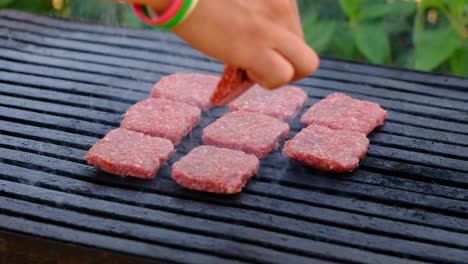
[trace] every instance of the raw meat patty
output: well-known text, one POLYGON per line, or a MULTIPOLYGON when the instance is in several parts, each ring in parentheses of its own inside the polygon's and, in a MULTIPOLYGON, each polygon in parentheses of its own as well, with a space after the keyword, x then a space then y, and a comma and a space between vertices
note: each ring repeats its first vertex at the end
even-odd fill
POLYGON ((195 73, 177 73, 164 77, 157 83, 156 83, 151 92, 151 97, 159 98, 163 98, 175 101, 182 102, 198 107, 205 111, 209 110, 212 106, 210 102, 210 96, 214 91, 220 79, 219 77, 195 73))
POLYGON ((293 119, 300 111, 307 99, 307 94, 300 88, 290 86, 274 90, 268 90, 256 85, 238 98, 229 104, 229 111, 235 111, 242 110, 252 112, 258 112, 286 121, 293 119))
POLYGON ((375 128, 383 123, 387 116, 386 112, 379 104, 367 101, 357 100, 350 97, 344 94, 338 93, 333 93, 314 105, 302 116, 301 121, 304 125, 317 124, 334 129, 339 129, 357 131, 368 134, 375 128))
POLYGON ((88 163, 110 173, 125 176, 131 176, 146 179, 153 178, 158 170, 161 164, 165 163, 171 156, 174 151, 174 146, 169 140, 161 138, 147 136, 141 133, 126 130, 118 128, 107 133, 105 137, 96 143, 89 151, 85 157, 88 163))
POLYGON ((231 194, 240 192, 245 184, 259 169, 259 160, 253 155, 247 154, 241 151, 215 147, 213 146, 201 146, 194 149, 188 154, 173 164, 172 171, 172 177, 177 183, 186 188, 191 189, 222 194, 231 194))
POLYGON ((359 160, 365 156, 369 143, 366 135, 360 132, 345 130, 335 130, 314 124, 302 130, 291 140, 286 142, 283 152, 286 156, 292 159, 308 165, 319 170, 341 172, 352 171, 359 165, 359 160))
POLYGON ((255 84, 249 79, 245 70, 235 67, 236 66, 226 65, 223 74, 220 81, 217 86, 217 87, 210 100, 213 105, 218 106, 224 106, 235 99, 255 84))
POLYGON ((149 98, 134 105, 126 112, 125 117, 121 124, 121 127, 130 130, 143 133, 152 136, 165 138, 171 140, 176 145, 198 124, 201 115, 201 111, 199 108, 183 103, 160 98, 149 98))
POLYGON ((259 158, 264 158, 273 150, 278 146, 278 142, 288 136, 290 130, 289 125, 269 116, 259 113, 238 111, 228 113, 204 129, 202 139, 205 144, 241 150, 247 153, 256 155, 259 158))

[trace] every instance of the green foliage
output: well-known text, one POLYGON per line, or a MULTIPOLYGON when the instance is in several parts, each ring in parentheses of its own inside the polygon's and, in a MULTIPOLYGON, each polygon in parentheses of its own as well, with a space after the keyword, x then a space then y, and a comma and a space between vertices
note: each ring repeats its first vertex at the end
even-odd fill
POLYGON ((32 12, 41 13, 46 13, 52 10, 52 5, 50 0, 0 0, 0 8, 9 8, 28 11, 32 12))
POLYGON ((336 25, 335 21, 329 20, 323 20, 318 22, 314 22, 315 27, 311 29, 306 37, 306 41, 313 47, 316 52, 320 53, 325 50, 332 39, 335 29, 336 25))
POLYGON ((451 70, 454 74, 462 76, 467 76, 468 70, 468 46, 466 43, 465 46, 455 51, 453 56, 451 56, 450 61, 451 70))
POLYGON ((396 9, 392 6, 396 6, 393 3, 392 5, 379 3, 375 4, 376 3, 369 5, 362 8, 357 14, 359 20, 369 20, 376 19, 389 15, 393 11, 396 9))
POLYGON ((380 25, 376 24, 367 24, 361 23, 357 24, 353 31, 353 38, 356 45, 360 52, 362 52, 367 59, 372 63, 381 64, 385 63, 390 56, 390 45, 388 36, 380 25))
POLYGON ((340 0, 339 2, 342 9, 348 17, 352 17, 356 15, 357 14, 360 7, 365 0, 340 0))
POLYGON ((414 41, 416 49, 415 50, 415 69, 420 70, 429 71, 434 69, 439 66, 450 57, 457 49, 460 45, 462 41, 453 29, 449 27, 443 27, 438 29, 421 31, 416 33, 414 41))
POLYGON ((392 1, 378 0, 316 0, 312 1, 302 0, 302 6, 303 26, 307 42, 321 55, 336 57, 353 60, 361 60, 373 63, 384 64, 429 71, 436 71, 468 77, 468 0, 422 0, 418 6, 415 1, 396 0, 392 1), (330 2, 338 2, 335 6, 330 2), (309 14, 314 18, 309 20, 309 14))
POLYGON ((15 0, 0 0, 0 8, 7 7, 15 0))

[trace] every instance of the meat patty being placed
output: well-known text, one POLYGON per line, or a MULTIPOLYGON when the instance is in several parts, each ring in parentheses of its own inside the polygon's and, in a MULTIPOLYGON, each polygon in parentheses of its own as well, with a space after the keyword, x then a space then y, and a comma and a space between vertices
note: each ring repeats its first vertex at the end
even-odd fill
POLYGON ((259 160, 253 155, 247 154, 241 151, 210 146, 201 146, 194 149, 189 153, 173 164, 172 169, 172 177, 177 183, 186 188, 191 189, 222 194, 231 194, 240 192, 245 184, 259 169, 259 160))
POLYGON ((242 69, 230 65, 226 65, 224 70, 220 81, 210 100, 213 105, 218 106, 224 106, 229 103, 235 99, 255 84, 249 78, 246 71, 242 69))
POLYGON ((288 136, 290 130, 289 125, 269 116, 260 113, 240 111, 232 112, 226 114, 204 129, 202 139, 205 144, 240 150, 250 154, 254 154, 259 158, 264 158, 273 150, 278 147, 278 142, 288 136))
POLYGON ((284 155, 314 168, 325 171, 332 171, 339 172, 352 171, 358 166, 360 159, 364 157, 367 151, 369 141, 364 133, 347 130, 335 130, 322 126, 313 124, 302 130, 291 140, 286 142, 283 151, 284 155))
POLYGON ((354 99, 342 93, 334 93, 329 95, 324 99, 315 104, 302 116, 301 121, 304 125, 317 124, 334 129, 339 129, 357 131, 367 134, 383 123, 387 116, 386 112, 379 104, 367 101, 354 99))
POLYGON ((121 124, 122 128, 146 134, 152 136, 165 138, 171 140, 173 144, 177 145, 199 122, 201 115, 201 111, 199 108, 183 103, 160 98, 149 98, 134 105, 126 112, 125 117, 121 124))
POLYGON ((236 111, 240 110, 252 112, 259 112, 279 119, 283 121, 287 121, 292 119, 297 116, 307 99, 307 94, 300 88, 290 86, 273 90, 268 90, 256 85, 238 98, 229 104, 229 111, 236 111))
POLYGON ((175 101, 182 102, 198 107, 205 111, 209 110, 213 106, 210 102, 210 98, 216 87, 220 79, 221 78, 215 76, 195 73, 177 73, 161 78, 162 79, 155 84, 151 92, 151 97, 158 98, 163 98, 175 101))
POLYGON ((107 133, 105 137, 96 143, 89 151, 85 157, 88 163, 109 173, 125 176, 131 176, 145 179, 154 178, 156 173, 159 169, 160 165, 166 162, 174 152, 174 146, 169 140, 161 138, 148 136, 140 133, 118 128, 107 133))

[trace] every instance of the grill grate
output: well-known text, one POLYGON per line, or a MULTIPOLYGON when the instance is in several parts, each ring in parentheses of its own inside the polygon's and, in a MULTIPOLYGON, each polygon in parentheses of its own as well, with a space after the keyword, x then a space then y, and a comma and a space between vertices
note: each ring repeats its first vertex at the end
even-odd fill
MULTIPOLYGON (((389 117, 385 125, 372 134, 369 153, 355 173, 343 175, 332 175, 315 171, 285 159, 278 150, 262 161, 260 170, 239 196, 223 197, 184 190, 171 180, 169 167, 163 167, 155 181, 144 181, 107 175, 87 165, 82 158, 88 149, 109 130, 118 125, 128 106, 146 97, 154 81, 170 73, 186 71, 220 74, 223 66, 197 53, 168 33, 119 29, 60 20, 11 11, 1 10, 0 18, 0 229, 93 247, 166 262, 221 263, 417 263, 424 262, 439 263, 468 262, 468 80, 324 59, 318 73, 298 84, 309 93, 308 107, 331 92, 344 92, 356 98, 376 101, 388 110, 389 117)), ((179 146, 171 164, 200 143, 202 129, 225 112, 222 108, 205 113, 200 126, 179 146)), ((301 127, 297 118, 292 123, 292 137, 301 127)))

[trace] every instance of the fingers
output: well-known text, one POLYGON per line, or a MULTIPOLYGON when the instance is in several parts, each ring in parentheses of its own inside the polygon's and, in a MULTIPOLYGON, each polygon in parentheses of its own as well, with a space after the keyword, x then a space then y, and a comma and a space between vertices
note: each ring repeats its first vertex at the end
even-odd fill
POLYGON ((248 63, 249 67, 245 67, 250 79, 255 82, 266 88, 271 89, 277 88, 284 84, 288 82, 293 78, 294 74, 294 70, 290 62, 289 62, 280 54, 272 49, 265 48, 262 54, 254 54, 250 59, 248 63))
POLYGON ((293 18, 292 16, 294 30, 292 31, 295 33, 300 37, 303 39, 303 33, 301 21, 300 14, 297 2, 297 0, 290 0, 291 2, 291 6, 292 12, 293 18))
POLYGON ((317 55, 303 40, 303 39, 289 32, 284 32, 275 43, 276 43, 275 50, 285 58, 291 65, 294 70, 294 74, 289 81, 295 81, 303 78, 315 72, 319 65, 319 59, 317 55))
POLYGON ((304 78, 315 72, 319 64, 319 59, 315 52, 298 36, 284 29, 281 33, 277 31, 271 36, 277 39, 273 42, 276 46, 261 48, 252 48, 250 53, 240 61, 238 65, 246 69, 250 79, 266 88, 272 89, 280 87, 284 84, 304 78))
POLYGON ((282 4, 281 15, 275 18, 275 22, 280 26, 287 29, 301 38, 303 38, 303 33, 300 18, 297 4, 296 0, 281 0, 282 4))

